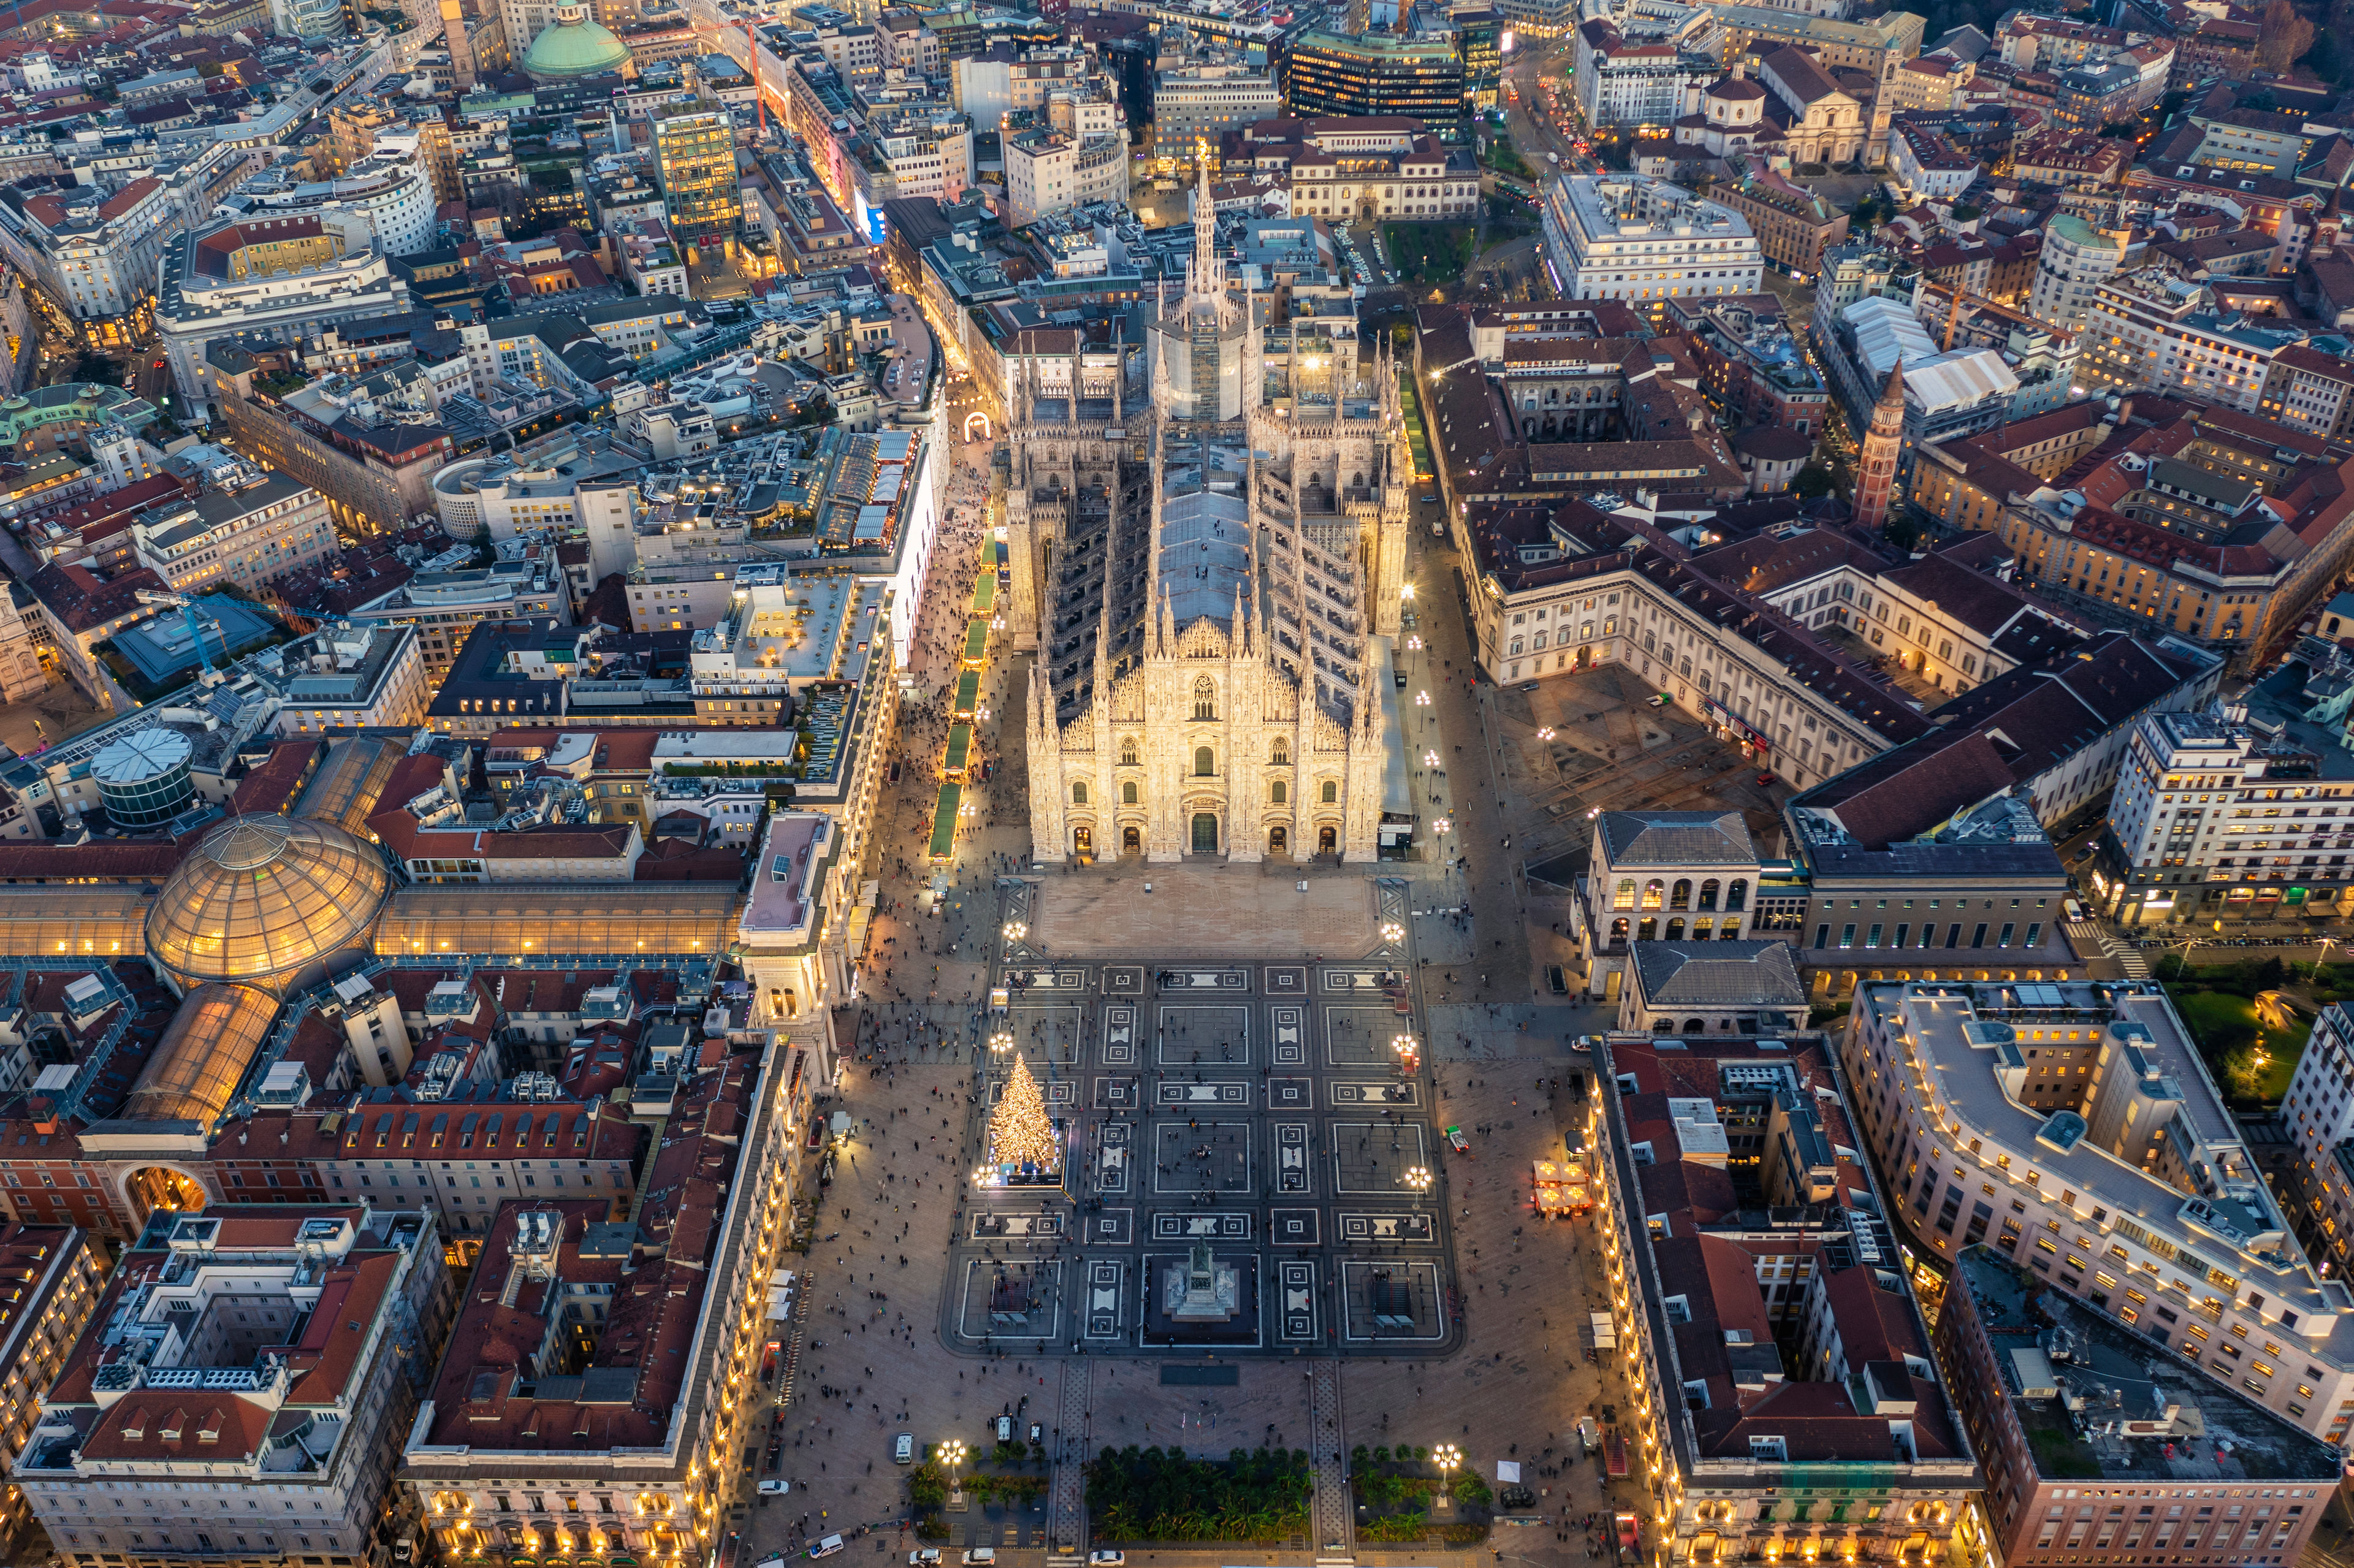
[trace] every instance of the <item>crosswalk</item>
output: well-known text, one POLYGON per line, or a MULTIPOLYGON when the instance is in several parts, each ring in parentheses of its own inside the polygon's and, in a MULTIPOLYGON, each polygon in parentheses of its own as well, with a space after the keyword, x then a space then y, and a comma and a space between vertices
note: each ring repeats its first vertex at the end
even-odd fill
POLYGON ((2065 923, 2064 931, 2076 944, 2080 952, 2093 948, 2120 963, 2127 978, 2136 980, 2147 979, 2151 973, 2150 967, 2141 949, 2090 920, 2065 923))

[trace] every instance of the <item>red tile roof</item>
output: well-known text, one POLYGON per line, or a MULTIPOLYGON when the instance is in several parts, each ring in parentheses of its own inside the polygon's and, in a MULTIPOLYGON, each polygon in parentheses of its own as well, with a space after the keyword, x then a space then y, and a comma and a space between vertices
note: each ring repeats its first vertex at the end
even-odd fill
POLYGON ((724 1187, 740 1154, 747 1105, 758 1083, 758 1060, 744 1054, 698 1076, 682 1097, 642 1183, 643 1197, 628 1256, 607 1246, 585 1249, 590 1224, 604 1224, 610 1209, 604 1199, 508 1202, 498 1210, 436 1378, 430 1444, 463 1444, 478 1454, 510 1447, 592 1453, 618 1446, 659 1447, 686 1386, 692 1346, 725 1202, 724 1187), (552 1213, 559 1230, 557 1273, 568 1284, 610 1283, 607 1314, 586 1372, 625 1380, 629 1400, 517 1397, 518 1380, 547 1334, 551 1307, 535 1282, 524 1281, 510 1294, 520 1217, 526 1210, 552 1213))

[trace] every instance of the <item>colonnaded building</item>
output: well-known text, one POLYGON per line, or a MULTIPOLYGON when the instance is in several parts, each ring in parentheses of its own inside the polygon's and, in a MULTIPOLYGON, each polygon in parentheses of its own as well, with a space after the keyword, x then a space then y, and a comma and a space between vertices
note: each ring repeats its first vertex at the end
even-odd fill
POLYGON ((1064 397, 1045 398, 1029 355, 1013 399, 1005 507, 1017 648, 1036 650, 1028 694, 1027 736, 1034 853, 1039 858, 1215 854, 1237 861, 1315 854, 1367 862, 1412 829, 1403 810, 1384 829, 1385 796, 1403 806, 1405 771, 1388 641, 1399 629, 1411 469, 1392 356, 1378 346, 1366 365, 1352 340, 1312 334, 1310 323, 1270 320, 1272 301, 1228 291, 1206 183, 1194 206, 1196 235, 1182 302, 1161 301, 1150 328, 1149 410, 1125 412, 1119 371, 1089 383, 1075 355, 1064 397))

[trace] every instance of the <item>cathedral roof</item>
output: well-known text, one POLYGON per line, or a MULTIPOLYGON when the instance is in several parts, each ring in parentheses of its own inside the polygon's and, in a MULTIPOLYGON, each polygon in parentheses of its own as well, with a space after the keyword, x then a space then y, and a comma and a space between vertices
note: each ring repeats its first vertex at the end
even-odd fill
POLYGON ((1061 512, 1060 538, 1041 605, 1038 713, 1066 727, 1108 712, 1135 713, 1136 683, 1164 661, 1245 659, 1299 686, 1304 711, 1328 736, 1378 711, 1370 599, 1355 548, 1347 502, 1381 493, 1388 446, 1374 439, 1371 462, 1363 449, 1395 412, 1393 360, 1379 347, 1367 366, 1349 344, 1343 364, 1317 366, 1302 404, 1307 428, 1266 415, 1267 388, 1314 362, 1263 354, 1257 328, 1233 299, 1214 299, 1195 284, 1224 285, 1212 223, 1199 222, 1184 305, 1163 296, 1150 323, 1152 407, 1121 440, 1024 386, 1013 418, 1013 497, 1061 512), (1241 421, 1188 418, 1190 371, 1243 393, 1241 421), (1177 320, 1205 305, 1234 313, 1216 328, 1218 366, 1195 369, 1202 342, 1177 320), (1159 453, 1153 462, 1128 440, 1140 436, 1159 453))
MULTIPOLYGON (((1247 609, 1254 576, 1246 500, 1239 493, 1242 474, 1213 472, 1212 482, 1219 488, 1194 488, 1181 495, 1172 492, 1183 481, 1172 474, 1172 491, 1162 508, 1161 551, 1158 567, 1161 589, 1181 628, 1204 616, 1229 624, 1240 589, 1247 609)), ((1240 459, 1239 450, 1216 453, 1221 458, 1240 459)))

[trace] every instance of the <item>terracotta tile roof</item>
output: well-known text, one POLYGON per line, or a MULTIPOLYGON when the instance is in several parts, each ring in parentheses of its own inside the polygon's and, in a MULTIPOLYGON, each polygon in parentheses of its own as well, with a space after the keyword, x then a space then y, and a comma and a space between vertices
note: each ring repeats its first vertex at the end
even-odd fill
POLYGON ((1793 46, 1785 46, 1762 58, 1759 67, 1761 73, 1769 73, 1802 104, 1810 105, 1841 90, 1810 51, 1793 46))
POLYGON ((697 1076, 674 1111, 646 1175, 635 1236, 617 1254, 605 1199, 506 1202, 498 1210, 436 1377, 430 1443, 462 1443, 478 1453, 513 1447, 590 1454, 617 1446, 659 1447, 684 1389, 716 1230, 725 1215, 722 1188, 738 1159, 745 1105, 758 1084, 758 1059, 741 1055, 697 1076), (552 1214, 558 1234, 557 1273, 567 1283, 611 1283, 605 1321, 580 1381, 541 1379, 535 1400, 516 1397, 519 1376, 547 1335, 552 1307, 538 1282, 525 1279, 508 1296, 522 1215, 528 1210, 552 1214))
POLYGON ((125 842, 95 840, 80 845, 39 842, 0 842, 0 884, 115 882, 139 883, 158 882, 167 878, 182 859, 182 848, 170 841, 155 840, 125 842))

